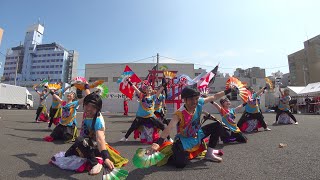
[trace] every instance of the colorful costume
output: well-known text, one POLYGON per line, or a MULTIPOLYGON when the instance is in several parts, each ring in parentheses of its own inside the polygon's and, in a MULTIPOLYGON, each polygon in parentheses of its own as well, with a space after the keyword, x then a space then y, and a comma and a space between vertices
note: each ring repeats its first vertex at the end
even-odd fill
POLYGON ((48 115, 46 105, 46 98, 48 98, 44 96, 46 95, 42 95, 41 97, 40 95, 39 107, 37 108, 36 115, 36 119, 37 123, 39 121, 48 122, 48 115))
POLYGON ((257 93, 253 93, 251 97, 250 96, 245 107, 245 111, 239 120, 238 124, 236 125, 244 132, 248 132, 247 128, 245 127, 251 127, 252 130, 257 129, 262 126, 262 127, 266 129, 267 127, 259 107, 258 97, 257 93), (248 124, 255 124, 255 127, 252 127, 253 126, 248 124), (253 122, 248 122, 251 121, 253 122), (256 122, 258 123, 253 123, 256 122))
POLYGON ((161 94, 160 94, 158 98, 155 99, 155 103, 154 112, 155 116, 163 122, 163 123, 168 125, 169 122, 165 119, 165 110, 163 106, 163 102, 165 99, 165 95, 161 94))
POLYGON ((124 109, 124 115, 127 116, 128 116, 128 99, 125 98, 123 103, 124 109))
POLYGON ((202 97, 198 100, 198 104, 195 110, 194 114, 190 114, 186 109, 184 105, 174 113, 179 117, 180 121, 177 125, 177 134, 174 142, 172 146, 172 156, 168 159, 169 163, 174 164, 177 168, 181 168, 185 167, 189 160, 197 156, 206 149, 206 148, 203 142, 204 138, 210 136, 208 147, 213 148, 217 145, 222 128, 219 122, 214 122, 201 127, 200 118, 202 110, 204 104, 204 100, 202 97))
POLYGON ((67 142, 74 141, 77 136, 77 127, 76 112, 76 108, 79 104, 78 101, 74 101, 70 103, 67 104, 65 101, 63 101, 61 111, 62 109, 62 115, 60 120, 59 125, 56 126, 53 131, 50 135, 53 139, 54 140, 62 139, 63 140, 67 142))
MULTIPOLYGON (((65 157, 75 156, 83 158, 85 158, 88 166, 90 167, 86 169, 89 169, 99 163, 101 164, 103 163, 102 161, 101 154, 98 149, 96 139, 96 131, 101 129, 105 129, 105 124, 104 119, 100 113, 99 112, 99 116, 95 119, 91 118, 84 118, 83 122, 82 123, 82 127, 80 133, 80 137, 77 138, 75 143, 69 148, 65 154, 65 157)), ((113 162, 115 167, 119 168, 128 163, 128 160, 120 156, 120 153, 110 146, 106 144, 106 148, 110 155, 109 159, 113 162)))
MULTIPOLYGON (((245 143, 247 142, 247 138, 243 135, 241 131, 235 122, 235 118, 236 118, 235 114, 235 110, 234 108, 228 109, 220 108, 219 112, 222 118, 222 122, 230 129, 231 133, 232 134, 229 134, 225 135, 225 138, 234 138, 239 142, 245 143)), ((225 142, 224 138, 223 141, 225 142)))
POLYGON ((280 124, 291 124, 290 118, 295 122, 297 122, 295 117, 294 117, 290 111, 290 107, 289 102, 291 99, 292 98, 288 95, 289 96, 283 96, 280 100, 278 110, 276 116, 276 122, 278 122, 280 124), (287 114, 288 116, 282 115, 282 117, 280 121, 278 121, 279 118, 281 114, 287 114), (287 117, 289 116, 289 118, 287 117))
POLYGON ((140 137, 141 141, 145 143, 151 143, 156 142, 159 137, 158 133, 158 129, 164 130, 164 125, 162 122, 155 118, 154 112, 155 96, 156 95, 152 95, 148 97, 146 97, 143 95, 141 95, 140 98, 138 110, 136 114, 136 117, 131 126, 128 130, 125 136, 126 140, 129 137, 132 132, 136 130, 135 134, 135 138, 139 138, 140 137), (144 134, 143 138, 142 140, 140 136, 142 134, 144 134))
MULTIPOLYGON (((56 126, 57 125, 60 119, 61 115, 61 105, 57 99, 53 97, 52 98, 52 104, 50 108, 50 115, 49 113, 50 118, 50 122, 48 126, 50 128, 53 122, 56 126)), ((59 89, 59 90, 54 93, 60 97, 61 100, 64 92, 62 89, 59 89)))

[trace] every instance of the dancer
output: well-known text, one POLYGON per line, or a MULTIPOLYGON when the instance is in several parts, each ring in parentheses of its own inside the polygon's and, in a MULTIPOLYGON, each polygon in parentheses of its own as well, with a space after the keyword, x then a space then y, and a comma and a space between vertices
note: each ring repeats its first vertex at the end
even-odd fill
POLYGON ((184 106, 175 112, 169 124, 166 128, 162 133, 157 143, 153 143, 151 147, 152 151, 157 151, 164 142, 164 138, 168 136, 173 128, 177 127, 177 134, 174 142, 172 147, 173 155, 167 160, 178 168, 184 168, 189 160, 189 154, 198 150, 200 147, 204 138, 210 136, 208 147, 205 159, 216 162, 221 162, 222 158, 216 155, 219 151, 214 149, 217 145, 222 128, 221 124, 218 122, 213 122, 202 127, 201 128, 200 118, 204 104, 215 100, 231 92, 231 89, 219 92, 211 96, 204 98, 200 97, 200 91, 187 87, 182 90, 181 97, 184 102, 184 106))
POLYGON ((159 118, 164 124, 168 125, 168 123, 165 118, 166 105, 165 102, 165 96, 162 92, 157 98, 156 96, 155 102, 154 113, 158 119, 159 118))
MULTIPOLYGON (((61 105, 58 100, 58 99, 55 98, 55 96, 52 96, 52 102, 49 113, 50 119, 49 126, 48 124, 48 129, 51 129, 51 127, 53 123, 55 118, 60 118, 61 116, 60 109, 61 111, 61 105)), ((69 88, 62 89, 64 88, 62 88, 54 92, 61 100, 63 97, 64 92, 69 88)), ((62 82, 58 83, 61 87, 62 82)))
POLYGON ((39 105, 36 112, 36 116, 35 121, 38 122, 39 122, 39 117, 41 113, 46 117, 47 117, 46 99, 47 89, 43 89, 42 92, 38 92, 40 91, 36 89, 38 88, 34 88, 35 92, 36 91, 40 98, 39 105))
MULTIPOLYGON (((58 140, 63 140, 66 142, 74 141, 77 136, 77 128, 76 111, 77 113, 76 107, 83 102, 83 99, 76 100, 76 93, 72 91, 67 94, 67 100, 63 101, 59 96, 55 94, 53 90, 51 90, 50 93, 62 106, 62 116, 59 123, 54 129, 50 136, 45 137, 45 140, 49 141, 58 140)), ((85 95, 90 94, 89 86, 87 83, 85 86, 85 95)))
POLYGON ((235 121, 236 115, 235 117, 236 111, 237 111, 244 107, 247 103, 242 104, 238 106, 235 108, 230 108, 231 104, 228 98, 223 98, 225 99, 220 99, 220 105, 215 102, 213 102, 213 104, 219 112, 222 118, 222 122, 231 130, 231 134, 230 137, 232 138, 236 138, 236 141, 243 143, 247 143, 247 139, 240 130, 235 121))
POLYGON ((277 123, 278 119, 280 115, 280 114, 285 113, 296 123, 293 124, 298 125, 298 123, 296 119, 290 111, 290 107, 289 102, 291 99, 290 95, 289 94, 289 90, 287 89, 285 89, 283 93, 281 89, 279 86, 279 90, 281 94, 281 98, 280 98, 278 110, 276 115, 276 119, 275 123, 277 123))
POLYGON ((106 165, 111 171, 115 167, 121 167, 129 161, 122 157, 110 146, 106 145, 105 138, 105 124, 103 116, 101 115, 102 101, 99 95, 94 92, 84 97, 83 103, 84 113, 85 115, 82 124, 80 135, 76 140, 76 142, 69 148, 65 154, 65 158, 66 157, 74 155, 84 158, 86 158, 91 168, 89 172, 90 175, 94 175, 99 174, 102 168, 102 164, 106 165), (104 162, 98 162, 102 160, 104 162))
POLYGON ((128 116, 128 104, 129 98, 125 97, 124 100, 123 104, 124 108, 124 114, 122 115, 127 116, 128 116))
POLYGON ((249 98, 247 103, 245 107, 245 111, 239 120, 237 124, 238 127, 241 128, 244 122, 248 121, 246 120, 257 119, 258 121, 264 129, 266 131, 270 131, 271 129, 267 127, 267 125, 265 122, 261 112, 260 111, 258 100, 257 98, 268 88, 266 87, 265 87, 261 89, 257 92, 254 91, 253 88, 249 87, 247 89, 251 92, 251 96, 249 98))
MULTIPOLYGON (((131 133, 142 125, 147 124, 151 124, 152 126, 161 130, 164 130, 165 126, 162 122, 155 118, 154 110, 154 106, 156 97, 159 97, 160 93, 162 92, 164 88, 167 84, 165 83, 164 82, 155 95, 152 95, 153 91, 152 86, 149 84, 143 86, 143 90, 142 92, 134 85, 132 83, 129 79, 127 84, 131 85, 139 96, 140 102, 139 100, 139 105, 138 110, 136 114, 136 117, 131 126, 127 131, 124 137, 119 140, 122 141, 127 141, 131 133)), ((168 140, 171 140, 169 134, 168 136, 168 140)))

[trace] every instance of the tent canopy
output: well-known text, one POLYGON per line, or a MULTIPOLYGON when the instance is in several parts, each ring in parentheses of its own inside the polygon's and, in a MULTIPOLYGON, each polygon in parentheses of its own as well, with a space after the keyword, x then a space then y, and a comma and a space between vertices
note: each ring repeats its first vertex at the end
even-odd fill
POLYGON ((305 88, 301 90, 298 94, 316 94, 320 93, 320 82, 315 82, 317 83, 312 83, 308 84, 305 88))
POLYGON ((288 86, 287 88, 291 90, 293 93, 293 95, 296 95, 300 93, 305 87, 306 86, 288 86))

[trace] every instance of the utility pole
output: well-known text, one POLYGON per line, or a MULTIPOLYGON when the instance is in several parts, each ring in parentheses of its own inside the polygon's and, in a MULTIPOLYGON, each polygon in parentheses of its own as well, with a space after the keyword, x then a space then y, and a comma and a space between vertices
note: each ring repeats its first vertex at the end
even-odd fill
MULTIPOLYGON (((159 71, 159 53, 157 53, 157 60, 156 71, 159 71)), ((158 73, 156 73, 156 82, 158 87, 159 84, 158 81, 159 83, 158 78, 158 73)))
POLYGON ((158 72, 159 68, 159 53, 157 53, 157 64, 156 69, 158 72))
POLYGON ((307 86, 307 80, 306 73, 307 67, 306 69, 305 65, 303 65, 303 69, 304 79, 304 85, 307 86))

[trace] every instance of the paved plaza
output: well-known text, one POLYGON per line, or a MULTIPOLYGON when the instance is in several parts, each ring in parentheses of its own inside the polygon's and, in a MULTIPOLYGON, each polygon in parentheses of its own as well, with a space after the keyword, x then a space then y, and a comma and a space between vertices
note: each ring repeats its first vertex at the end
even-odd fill
MULTIPOLYGON (((320 179, 320 115, 295 115, 300 125, 284 125, 272 126, 276 114, 264 114, 267 123, 272 130, 267 132, 262 130, 256 133, 247 135, 249 140, 247 144, 234 144, 222 145, 220 141, 219 148, 224 149, 223 163, 214 163, 199 159, 193 160, 185 169, 177 169, 171 166, 153 167, 146 169, 136 169, 131 162, 124 168, 130 172, 128 179, 148 179, 152 180, 169 179, 205 180, 210 179, 297 179, 320 179), (279 148, 279 143, 284 143, 288 145, 283 148, 279 148)), ((48 163, 52 155, 60 151, 65 151, 72 145, 61 142, 48 143, 42 140, 44 136, 49 135, 51 131, 47 130, 47 123, 34 123, 35 110, 0 110, 0 157, 1 161, 0 166, 0 180, 28 179, 101 179, 101 175, 91 176, 86 173, 78 173, 62 170, 48 163)), ((136 149, 140 147, 147 147, 147 145, 143 145, 137 141, 131 136, 128 142, 118 142, 131 123, 134 117, 125 117, 115 114, 104 114, 107 128, 106 133, 107 142, 121 152, 123 156, 131 160, 136 149)), ((81 124, 81 118, 78 118, 78 124, 81 124)), ((82 114, 78 113, 78 117, 82 117, 82 114)))

